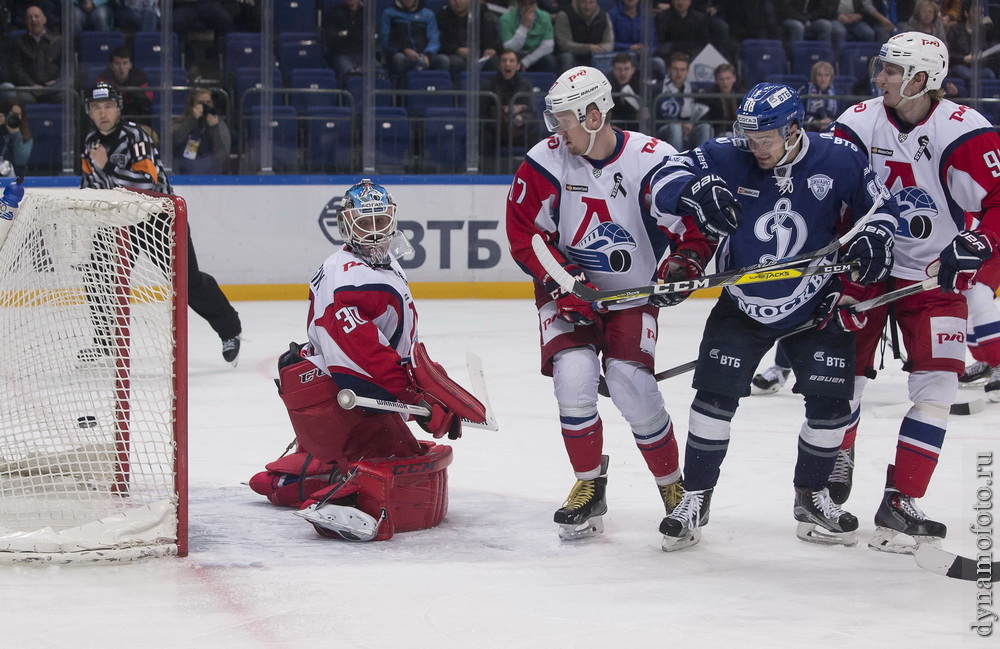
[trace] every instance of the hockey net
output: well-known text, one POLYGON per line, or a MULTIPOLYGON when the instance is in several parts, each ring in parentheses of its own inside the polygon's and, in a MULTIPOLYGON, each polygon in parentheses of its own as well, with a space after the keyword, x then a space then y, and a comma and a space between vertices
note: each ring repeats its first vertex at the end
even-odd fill
POLYGON ((0 401, 0 562, 114 561, 186 553, 186 212, 182 198, 122 190, 28 189, 0 251, 0 369, 5 393, 0 401))

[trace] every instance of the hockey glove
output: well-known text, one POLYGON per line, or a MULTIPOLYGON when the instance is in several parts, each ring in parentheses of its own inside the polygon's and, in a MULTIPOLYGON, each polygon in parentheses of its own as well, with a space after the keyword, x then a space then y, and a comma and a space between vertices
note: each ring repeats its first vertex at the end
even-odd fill
POLYGON ((864 285, 875 283, 887 279, 893 263, 894 231, 885 223, 873 223, 865 226, 858 235, 849 242, 843 262, 859 261, 861 265, 857 272, 856 281, 864 285))
MULTIPOLYGON (((657 278, 664 282, 674 282, 702 277, 704 273, 703 263, 698 254, 691 250, 683 249, 670 255, 662 261, 657 271, 657 278)), ((692 291, 653 295, 649 297, 649 304, 659 308, 669 307, 679 304, 691 295, 692 291)))
POLYGON ((996 247, 990 236, 983 231, 961 231, 939 255, 940 267, 938 273, 939 285, 944 292, 962 292, 976 283, 976 276, 983 264, 993 256, 996 247))
MULTIPOLYGON (((562 289, 558 282, 546 275, 544 279, 544 289, 556 303, 558 317, 575 325, 590 325, 595 321, 600 310, 596 304, 587 302, 562 289)), ((579 281, 593 287, 584 271, 574 264, 566 264, 564 267, 569 274, 579 281)))
POLYGON ((418 404, 432 411, 430 416, 414 416, 415 420, 422 429, 429 433, 436 439, 440 439, 446 435, 453 440, 461 437, 461 419, 443 403, 435 397, 425 392, 420 392, 418 404))
POLYGON ((868 321, 866 312, 854 312, 850 307, 855 304, 873 297, 877 291, 875 287, 866 287, 854 282, 835 280, 831 284, 831 292, 826 296, 817 309, 814 321, 818 329, 828 328, 832 331, 857 332, 867 325, 868 321))
POLYGON ((732 233, 738 228, 741 206, 720 177, 714 174, 693 180, 681 193, 677 207, 678 213, 682 216, 691 216, 705 235, 715 239, 732 233))

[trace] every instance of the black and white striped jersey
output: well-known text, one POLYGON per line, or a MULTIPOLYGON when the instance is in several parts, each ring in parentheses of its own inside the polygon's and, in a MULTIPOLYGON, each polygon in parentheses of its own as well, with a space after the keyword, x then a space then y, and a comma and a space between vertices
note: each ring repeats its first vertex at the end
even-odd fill
POLYGON ((138 125, 129 121, 121 121, 115 129, 104 136, 96 129, 90 132, 85 139, 82 167, 81 188, 94 188, 109 189, 117 187, 128 187, 155 191, 170 194, 172 190, 167 176, 160 160, 158 152, 149 135, 138 125), (97 145, 103 145, 108 153, 108 163, 101 169, 96 169, 91 160, 89 153, 97 145))

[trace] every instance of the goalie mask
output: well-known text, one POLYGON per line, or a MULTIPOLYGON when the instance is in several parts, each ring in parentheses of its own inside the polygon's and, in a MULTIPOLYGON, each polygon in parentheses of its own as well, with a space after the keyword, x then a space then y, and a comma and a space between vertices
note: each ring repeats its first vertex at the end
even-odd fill
POLYGON ((338 213, 338 229, 341 237, 355 254, 376 266, 388 266, 392 260, 413 254, 413 250, 403 233, 397 230, 396 206, 387 190, 369 179, 364 179, 350 188, 343 197, 341 209, 338 213))

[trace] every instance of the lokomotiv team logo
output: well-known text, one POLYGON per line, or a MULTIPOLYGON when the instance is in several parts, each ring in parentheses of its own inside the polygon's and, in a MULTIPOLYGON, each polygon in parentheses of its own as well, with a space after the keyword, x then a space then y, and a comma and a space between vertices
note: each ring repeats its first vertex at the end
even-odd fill
POLYGON ((933 199, 929 193, 918 187, 905 187, 896 194, 895 198, 900 210, 900 217, 896 231, 899 236, 917 239, 926 239, 931 236, 933 228, 933 222, 939 211, 933 199))
POLYGON ((570 260, 586 271, 625 273, 631 268, 636 244, 632 235, 619 224, 611 222, 601 222, 567 250, 570 260))

